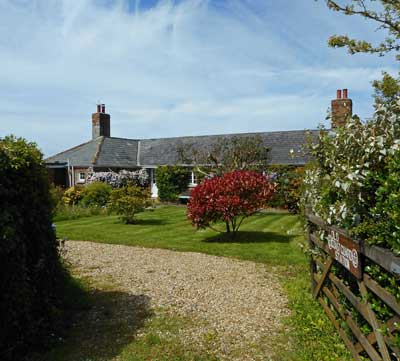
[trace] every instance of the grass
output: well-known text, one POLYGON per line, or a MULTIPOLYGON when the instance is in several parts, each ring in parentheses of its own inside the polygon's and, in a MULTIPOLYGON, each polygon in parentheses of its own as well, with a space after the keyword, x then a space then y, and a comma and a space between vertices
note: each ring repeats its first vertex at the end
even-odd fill
POLYGON ((180 251, 198 252, 271 264, 286 265, 304 263, 304 257, 298 246, 299 241, 302 237, 302 233, 297 216, 279 213, 261 213, 249 218, 244 222, 236 239, 232 241, 225 236, 208 229, 195 231, 185 216, 185 207, 168 206, 159 208, 139 214, 137 223, 133 225, 126 225, 121 223, 116 216, 96 216, 56 222, 58 237, 76 240, 81 240, 155 248, 162 248, 180 251))
MULTIPOLYGON (((245 221, 237 238, 233 241, 211 230, 195 231, 185 217, 185 208, 169 206, 159 208, 151 212, 146 212, 139 215, 137 225, 122 225, 115 216, 97 216, 57 222, 57 236, 77 240, 82 240, 156 248, 162 248, 181 251, 201 252, 220 256, 231 257, 263 263, 273 272, 277 273, 287 294, 292 314, 286 321, 285 331, 277 338, 274 360, 285 361, 304 361, 319 360, 323 361, 352 360, 330 322, 324 314, 320 306, 311 296, 307 260, 298 245, 304 240, 301 225, 298 216, 282 213, 260 213, 245 221)), ((57 358, 54 353, 49 360, 60 361, 76 360, 87 361, 98 361, 107 360, 112 357, 101 358, 100 354, 119 357, 120 361, 142 361, 146 360, 163 361, 171 360, 210 361, 216 360, 211 351, 203 353, 183 346, 174 330, 188 327, 189 320, 179 319, 165 311, 155 315, 147 314, 142 310, 145 315, 143 321, 138 320, 129 325, 113 322, 111 318, 105 320, 105 326, 93 326, 93 338, 86 342, 84 336, 75 336, 58 351, 63 357, 57 358), (89 359, 83 352, 85 344, 102 345, 98 354, 92 352, 89 359), (132 337, 132 331, 140 330, 138 337, 132 337), (120 331, 119 337, 103 337, 103 335, 114 335, 120 331)), ((97 303, 110 296, 105 292, 94 293, 93 300, 97 303)), ((112 295, 111 300, 122 296, 117 294, 112 295)), ((116 309, 114 304, 110 309, 116 309)))

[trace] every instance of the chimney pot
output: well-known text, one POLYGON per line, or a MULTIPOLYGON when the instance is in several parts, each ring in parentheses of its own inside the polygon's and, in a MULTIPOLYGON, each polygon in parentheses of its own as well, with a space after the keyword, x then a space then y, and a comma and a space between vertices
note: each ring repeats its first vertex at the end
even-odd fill
POLYGON ((337 98, 331 101, 331 128, 334 129, 340 127, 345 126, 346 122, 352 115, 352 100, 348 98, 348 92, 347 88, 342 90, 337 90, 337 98), (343 93, 343 99, 342 96, 342 91, 343 93))
POLYGON ((92 116, 92 139, 95 139, 99 137, 99 136, 110 137, 110 115, 105 113, 105 105, 103 104, 97 104, 97 113, 93 113, 92 116))

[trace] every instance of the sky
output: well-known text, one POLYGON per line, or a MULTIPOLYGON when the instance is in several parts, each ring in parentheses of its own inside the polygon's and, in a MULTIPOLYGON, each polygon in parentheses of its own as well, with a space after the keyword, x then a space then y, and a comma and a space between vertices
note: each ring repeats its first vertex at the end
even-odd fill
POLYGON ((305 129, 314 129, 320 124, 327 125, 326 114, 337 89, 348 88, 354 105, 354 112, 364 119, 373 116, 371 81, 380 77, 382 70, 396 75, 400 67, 393 54, 382 57, 371 55, 350 55, 343 49, 332 49, 327 46, 327 40, 331 34, 348 34, 357 38, 379 41, 385 34, 376 30, 376 26, 366 20, 346 16, 330 11, 323 0, 119 0, 0 0, 0 137, 11 134, 35 141, 46 157, 89 140, 91 136, 91 116, 98 102, 106 103, 106 110, 111 116, 111 136, 138 139, 178 136, 305 129))

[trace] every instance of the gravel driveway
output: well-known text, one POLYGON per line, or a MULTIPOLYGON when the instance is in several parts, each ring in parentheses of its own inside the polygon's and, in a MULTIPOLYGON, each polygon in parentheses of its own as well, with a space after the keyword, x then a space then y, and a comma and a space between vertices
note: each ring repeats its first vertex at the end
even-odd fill
POLYGON ((156 312, 158 308, 167 309, 180 316, 188 317, 194 321, 192 326, 182 331, 183 341, 200 348, 210 347, 210 342, 205 346, 203 342, 211 336, 213 352, 222 360, 268 360, 270 347, 267 342, 272 339, 282 327, 281 321, 288 313, 286 298, 276 277, 265 269, 264 265, 251 262, 196 253, 187 253, 156 249, 151 249, 86 242, 70 241, 66 243, 66 257, 78 274, 100 280, 104 279, 111 280, 120 289, 130 294, 145 295, 150 298, 151 306, 156 312))

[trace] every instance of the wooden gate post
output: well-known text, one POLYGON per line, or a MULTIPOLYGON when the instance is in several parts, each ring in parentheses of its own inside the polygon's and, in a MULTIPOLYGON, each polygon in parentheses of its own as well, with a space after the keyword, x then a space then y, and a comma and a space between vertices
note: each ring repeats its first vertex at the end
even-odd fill
POLYGON ((317 271, 316 263, 315 262, 313 256, 313 252, 315 248, 315 246, 311 239, 310 234, 310 224, 308 221, 307 226, 307 236, 309 244, 310 265, 311 285, 311 291, 314 296, 314 291, 316 286, 316 282, 314 276, 314 275, 317 271))

